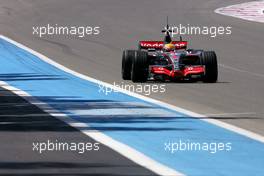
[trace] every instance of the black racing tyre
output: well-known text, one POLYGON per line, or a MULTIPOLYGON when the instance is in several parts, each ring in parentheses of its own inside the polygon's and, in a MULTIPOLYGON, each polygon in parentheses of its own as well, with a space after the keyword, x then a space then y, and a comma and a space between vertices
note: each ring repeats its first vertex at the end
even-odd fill
POLYGON ((135 51, 134 53, 134 57, 132 61, 131 78, 132 81, 135 82, 146 82, 148 77, 148 67, 149 69, 148 60, 148 53, 144 51, 135 51))
POLYGON ((218 75, 218 70, 217 59, 216 55, 214 51, 203 51, 200 59, 201 65, 204 65, 205 67, 205 75, 203 77, 203 82, 214 83, 217 81, 218 75))
POLYGON ((132 61, 134 56, 134 52, 136 51, 133 50, 125 50, 123 51, 122 60, 122 76, 123 80, 129 80, 131 79, 131 75, 132 61))

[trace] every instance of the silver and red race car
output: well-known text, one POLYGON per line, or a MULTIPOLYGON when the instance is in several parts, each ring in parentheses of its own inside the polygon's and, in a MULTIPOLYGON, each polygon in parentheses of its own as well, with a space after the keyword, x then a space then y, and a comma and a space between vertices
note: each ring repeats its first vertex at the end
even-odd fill
POLYGON ((122 78, 125 80, 131 80, 134 82, 146 82, 147 80, 168 81, 195 80, 200 80, 206 82, 213 83, 217 81, 218 75, 217 57, 214 51, 208 51, 191 49, 187 49, 187 41, 182 41, 181 36, 179 41, 172 41, 170 35, 171 31, 168 23, 164 31, 165 35, 164 41, 140 41, 138 50, 124 50, 122 58, 122 78), (170 46, 169 51, 165 46, 170 46))

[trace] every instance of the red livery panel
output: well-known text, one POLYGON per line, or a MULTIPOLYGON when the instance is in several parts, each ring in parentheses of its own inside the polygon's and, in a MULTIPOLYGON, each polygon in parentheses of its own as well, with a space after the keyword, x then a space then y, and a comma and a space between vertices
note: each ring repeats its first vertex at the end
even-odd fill
MULTIPOLYGON (((148 49, 152 48, 157 49, 162 49, 164 44, 164 42, 162 41, 140 41, 139 44, 141 49, 148 49)), ((187 47, 187 41, 173 41, 170 43, 174 44, 176 49, 186 49, 187 47)))

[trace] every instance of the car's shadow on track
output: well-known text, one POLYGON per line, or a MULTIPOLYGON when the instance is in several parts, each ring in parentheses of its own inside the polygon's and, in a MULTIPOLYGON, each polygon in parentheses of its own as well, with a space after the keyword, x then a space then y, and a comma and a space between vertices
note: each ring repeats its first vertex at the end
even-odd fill
POLYGON ((229 84, 233 82, 228 81, 218 81, 214 83, 209 83, 200 81, 190 80, 183 80, 179 81, 148 81, 142 84, 149 84, 147 83, 152 84, 229 84))

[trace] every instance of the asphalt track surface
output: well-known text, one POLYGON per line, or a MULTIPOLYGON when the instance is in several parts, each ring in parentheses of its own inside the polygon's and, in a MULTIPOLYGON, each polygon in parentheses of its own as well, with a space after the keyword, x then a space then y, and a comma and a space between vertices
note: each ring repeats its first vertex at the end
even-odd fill
POLYGON ((219 64, 219 81, 215 84, 191 83, 186 84, 178 83, 166 84, 167 93, 159 94, 153 94, 151 97, 188 109, 203 114, 213 114, 211 118, 216 118, 262 135, 264 134, 263 123, 264 86, 263 81, 264 77, 263 44, 264 40, 263 33, 264 24, 245 21, 216 14, 212 11, 217 8, 246 1, 208 1, 204 0, 190 1, 113 1, 72 1, 59 0, 53 1, 19 1, 1 0, 0 5, 0 12, 1 33, 34 49, 44 54, 65 66, 87 75, 110 83, 122 81, 120 76, 122 50, 128 48, 136 48, 138 40, 143 39, 153 40, 161 38, 160 30, 165 21, 165 17, 169 15, 171 24, 188 24, 204 26, 232 26, 232 35, 215 38, 207 36, 184 36, 186 40, 190 39, 190 48, 201 48, 215 50, 218 56, 219 64), (102 27, 100 36, 70 39, 63 36, 54 36, 41 39, 32 35, 32 26, 46 25, 48 23, 69 26, 97 25, 102 27))
POLYGON ((89 151, 81 154, 75 151, 64 152, 66 151, 43 152, 41 155, 39 152, 33 151, 33 142, 46 142, 49 140, 54 142, 57 140, 61 142, 88 143, 92 143, 97 142, 61 121, 44 112, 37 107, 29 103, 22 98, 4 89, 0 88, 1 99, 0 100, 0 133, 1 143, 0 148, 1 154, 0 171, 0 175, 45 175, 49 176, 56 175, 74 175, 78 176, 87 175, 96 175, 100 176, 117 175, 155 175, 146 169, 141 167, 103 145, 100 145, 100 151, 89 151))
POLYGON ((263 81, 264 77, 263 45, 264 41, 263 32, 264 24, 250 22, 213 13, 214 9, 233 4, 244 2, 235 0, 231 1, 214 0, 180 1, 169 0, 161 1, 135 1, 113 0, 109 1, 103 0, 92 1, 80 0, 67 0, 27 1, 1 0, 0 5, 1 10, 0 19, 1 27, 0 32, 44 54, 58 62, 72 69, 100 80, 111 83, 116 82, 122 82, 120 73, 121 67, 121 54, 123 49, 137 47, 137 41, 145 39, 152 40, 161 38, 160 29, 164 25, 167 14, 172 24, 187 24, 205 26, 232 26, 232 35, 213 38, 206 36, 185 36, 184 38, 190 41, 190 48, 199 48, 215 50, 218 56, 219 64, 225 64, 219 68, 219 81, 215 84, 192 83, 188 84, 166 84, 166 93, 152 94, 151 97, 203 114, 215 114, 211 117, 216 118, 263 135, 264 131, 263 121, 264 87, 263 81), (74 39, 63 36, 56 36, 41 38, 32 35, 32 26, 41 26, 49 23, 70 26, 82 26, 86 25, 101 26, 101 35, 74 39))

